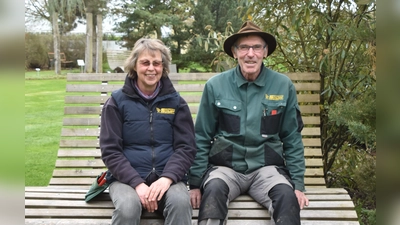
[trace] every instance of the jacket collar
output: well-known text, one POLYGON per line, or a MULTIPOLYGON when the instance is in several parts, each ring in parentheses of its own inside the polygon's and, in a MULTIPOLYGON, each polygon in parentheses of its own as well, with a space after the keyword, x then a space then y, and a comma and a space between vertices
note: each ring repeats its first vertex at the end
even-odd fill
POLYGON ((266 84, 267 76, 268 72, 268 68, 265 67, 263 63, 262 62, 260 73, 256 80, 251 82, 247 81, 244 77, 241 72, 240 66, 238 65, 235 69, 234 73, 236 74, 235 79, 238 86, 239 87, 243 85, 243 84, 252 83, 253 83, 258 86, 265 86, 266 84))
MULTIPOLYGON (((131 78, 127 75, 125 79, 124 86, 123 84, 122 92, 131 97, 138 98, 140 98, 139 94, 137 92, 134 87, 134 83, 132 78, 131 78)), ((168 77, 162 77, 160 80, 160 81, 162 85, 161 89, 158 95, 158 96, 162 96, 176 92, 175 88, 173 87, 172 83, 168 77)))

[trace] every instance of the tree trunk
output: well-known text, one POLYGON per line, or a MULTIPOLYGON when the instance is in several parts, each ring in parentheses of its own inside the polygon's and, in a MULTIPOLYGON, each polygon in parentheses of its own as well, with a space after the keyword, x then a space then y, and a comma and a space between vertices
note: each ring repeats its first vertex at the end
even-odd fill
POLYGON ((60 75, 61 73, 60 51, 60 36, 58 26, 58 14, 57 12, 53 12, 52 15, 52 21, 53 35, 54 57, 53 61, 55 72, 55 74, 60 75))
POLYGON ((92 68, 93 60, 93 48, 92 44, 93 40, 93 14, 89 12, 87 12, 86 15, 86 38, 86 42, 85 61, 85 71, 86 73, 90 73, 94 70, 92 68))
POLYGON ((102 56, 103 52, 102 45, 102 38, 103 34, 102 29, 102 21, 103 17, 101 13, 100 13, 98 14, 97 15, 97 33, 96 44, 97 42, 96 51, 96 73, 101 73, 103 72, 102 67, 102 56))

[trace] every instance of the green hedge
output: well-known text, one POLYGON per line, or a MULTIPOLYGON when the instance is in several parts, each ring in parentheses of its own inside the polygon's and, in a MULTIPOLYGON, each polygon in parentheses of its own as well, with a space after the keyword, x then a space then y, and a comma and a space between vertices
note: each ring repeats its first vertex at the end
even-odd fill
MULTIPOLYGON (((31 69, 35 68, 48 69, 50 65, 49 64, 48 52, 54 52, 53 43, 53 38, 51 33, 25 33, 25 69, 31 69)), ((84 59, 85 53, 85 43, 86 43, 84 34, 73 34, 69 35, 65 35, 61 37, 60 52, 64 52, 68 61, 72 61, 72 64, 68 66, 77 67, 77 59, 84 59)))

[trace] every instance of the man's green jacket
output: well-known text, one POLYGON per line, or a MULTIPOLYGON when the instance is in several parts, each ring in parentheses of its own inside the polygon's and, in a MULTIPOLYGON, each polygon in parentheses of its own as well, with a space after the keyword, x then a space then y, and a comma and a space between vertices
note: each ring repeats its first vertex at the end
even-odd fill
POLYGON ((256 80, 252 82, 247 81, 241 74, 239 66, 212 77, 205 85, 196 120, 195 127, 197 150, 196 158, 190 170, 189 181, 191 188, 198 188, 203 180, 203 176, 211 166, 226 166, 232 168, 236 171, 245 174, 251 173, 261 167, 268 165, 275 165, 287 171, 297 190, 304 191, 304 174, 305 170, 304 149, 302 141, 301 132, 303 125, 297 100, 296 90, 291 80, 285 75, 276 72, 263 66, 262 71, 256 80))

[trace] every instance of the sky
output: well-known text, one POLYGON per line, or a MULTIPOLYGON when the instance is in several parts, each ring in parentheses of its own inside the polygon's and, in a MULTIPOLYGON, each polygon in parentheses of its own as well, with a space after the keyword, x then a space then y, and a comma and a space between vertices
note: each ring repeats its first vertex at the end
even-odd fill
MULTIPOLYGON (((25 18, 25 30, 28 32, 52 32, 51 25, 48 21, 43 20, 41 21, 37 21, 29 20, 29 18, 25 18)), ((105 18, 103 21, 103 33, 112 32, 113 32, 113 23, 110 18, 105 18)), ((86 31, 86 25, 78 23, 78 26, 70 33, 85 33, 86 31)))

